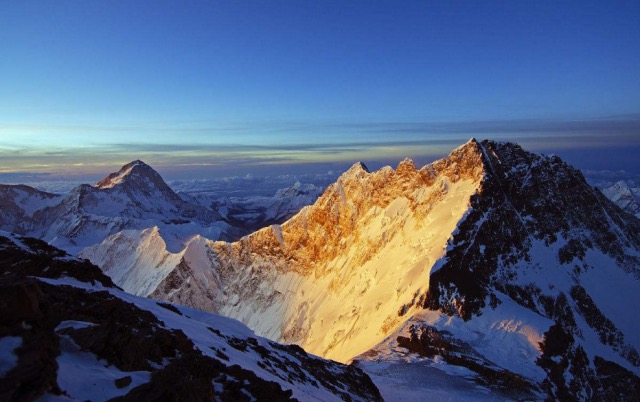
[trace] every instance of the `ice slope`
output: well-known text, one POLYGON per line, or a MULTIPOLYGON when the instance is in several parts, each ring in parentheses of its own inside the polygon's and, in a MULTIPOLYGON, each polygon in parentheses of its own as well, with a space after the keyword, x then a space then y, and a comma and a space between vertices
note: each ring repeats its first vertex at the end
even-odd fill
POLYGON ((40 241, 0 233, 0 313, 4 319, 0 336, 1 354, 0 399, 86 400, 101 401, 120 396, 124 400, 183 400, 206 399, 228 401, 245 400, 277 400, 336 401, 340 400, 369 401, 381 400, 379 393, 365 374, 358 369, 309 355, 298 347, 281 345, 259 337, 241 323, 228 318, 135 296, 116 288, 96 266, 72 258, 40 241))
MULTIPOLYGON (((356 225, 357 236, 340 239, 348 243, 358 236, 357 244, 346 248, 345 253, 326 262, 313 273, 288 272, 275 275, 258 271, 265 262, 260 261, 243 272, 224 276, 223 282, 235 297, 219 309, 220 314, 238 318, 265 336, 287 342, 295 342, 326 357, 344 361, 374 345, 376 337, 383 336, 398 325, 398 310, 428 285, 429 269, 443 254, 443 245, 467 207, 466 200, 473 188, 473 181, 450 186, 445 202, 441 203, 431 211, 429 221, 421 222, 411 213, 410 200, 401 196, 385 207, 372 207, 356 225), (247 271, 259 275, 254 304, 247 306, 247 297, 255 288, 245 289, 247 271), (279 301, 271 305, 265 304, 261 298, 281 294, 279 301)), ((272 235, 284 247, 289 240, 286 228, 278 227, 272 235)), ((413 199, 420 203, 420 196, 428 197, 433 194, 426 192, 413 199)))

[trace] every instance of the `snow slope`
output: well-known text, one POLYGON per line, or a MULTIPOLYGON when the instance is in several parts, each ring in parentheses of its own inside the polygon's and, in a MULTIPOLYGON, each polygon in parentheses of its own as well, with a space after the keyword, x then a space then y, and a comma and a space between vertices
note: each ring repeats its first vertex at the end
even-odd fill
POLYGON ((241 323, 228 318, 135 296, 116 288, 96 266, 74 259, 40 241, 0 233, 0 311, 3 321, 0 337, 1 354, 0 399, 86 400, 101 401, 116 397, 126 400, 219 400, 226 401, 249 400, 362 401, 381 400, 379 392, 365 374, 358 369, 309 355, 299 347, 281 345, 259 337, 241 323))

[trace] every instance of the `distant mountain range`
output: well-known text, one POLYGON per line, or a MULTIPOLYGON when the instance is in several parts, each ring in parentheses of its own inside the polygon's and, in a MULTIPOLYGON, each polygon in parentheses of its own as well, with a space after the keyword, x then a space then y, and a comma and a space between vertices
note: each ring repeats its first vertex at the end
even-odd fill
POLYGON ((587 184, 582 174, 558 158, 527 152, 516 144, 470 140, 445 158, 418 169, 409 159, 371 173, 363 163, 353 165, 322 193, 317 187, 298 184, 271 197, 243 202, 216 203, 211 196, 179 195, 172 191, 152 168, 137 160, 93 186, 82 185, 66 196, 55 196, 22 186, 2 186, 0 229, 41 238, 92 261, 126 292, 238 319, 261 336, 284 344, 296 344, 313 354, 355 365, 368 373, 386 400, 408 400, 461 398, 471 399, 640 400, 640 326, 631 309, 640 301, 640 222, 627 202, 635 191, 621 186, 603 191, 620 206, 587 184))
POLYGON ((292 216, 304 205, 312 203, 321 194, 321 188, 308 184, 304 185, 297 183, 289 188, 279 190, 275 195, 245 198, 220 198, 206 194, 192 195, 174 192, 164 181, 157 172, 140 160, 129 163, 94 185, 82 184, 66 194, 51 194, 23 185, 0 185, 0 229, 42 239, 75 255, 85 248, 99 243, 109 236, 125 231, 157 230, 169 251, 180 252, 194 235, 201 235, 213 239, 236 239, 260 227, 282 222, 292 216))

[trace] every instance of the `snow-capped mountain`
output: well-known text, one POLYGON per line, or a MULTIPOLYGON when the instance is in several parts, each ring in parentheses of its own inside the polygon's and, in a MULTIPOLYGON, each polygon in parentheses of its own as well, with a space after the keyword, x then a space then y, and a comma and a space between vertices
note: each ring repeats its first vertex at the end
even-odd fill
MULTIPOLYGON (((352 361, 372 375, 385 397, 412 399, 427 392, 433 397, 450 395, 435 378, 464 390, 463 397, 502 399, 638 399, 640 392, 640 327, 627 307, 640 302, 640 221, 624 212, 586 183, 582 174, 557 158, 528 153, 515 144, 471 140, 443 159, 419 169, 409 160, 371 173, 359 162, 346 172, 315 201, 281 225, 274 224, 232 243, 209 240, 207 233, 177 233, 172 239, 169 228, 183 227, 184 203, 202 213, 190 214, 197 225, 205 225, 209 201, 174 197, 153 176, 143 183, 127 184, 148 176, 136 161, 92 187, 77 188, 77 194, 43 210, 60 209, 62 217, 73 217, 78 211, 102 219, 114 229, 102 230, 107 236, 79 253, 98 265, 120 286, 128 292, 214 312, 242 321, 261 336, 287 343, 296 343, 315 354, 345 362, 352 361), (147 206, 134 207, 142 196, 154 198, 147 206), (119 215, 103 218, 101 205, 119 215), (117 226, 118 219, 147 224, 117 226), (135 201, 119 203, 118 197, 135 201)), ((266 219, 266 210, 278 211, 264 200, 265 209, 256 208, 258 219, 266 219)), ((307 190, 292 188, 293 199, 282 192, 285 205, 307 190)), ((219 215, 229 218, 229 204, 223 204, 219 215)), ((26 216, 14 208, 9 216, 26 216)), ((21 207, 35 216, 40 211, 21 207)), ((85 240, 92 228, 79 236, 85 240)))
MULTIPOLYGON (((471 140, 444 158, 418 170, 410 160, 402 161, 395 170, 389 167, 370 173, 363 164, 356 164, 329 187, 317 201, 281 225, 272 225, 232 243, 195 238, 183 255, 164 253, 153 257, 168 262, 162 274, 139 265, 134 271, 113 264, 106 271, 121 286, 139 294, 215 312, 238 319, 266 338, 299 345, 313 353, 344 362, 354 359, 383 383, 392 376, 393 389, 409 376, 399 375, 398 363, 416 370, 425 367, 466 379, 517 398, 609 399, 621 394, 636 398, 640 392, 640 326, 628 309, 640 301, 640 221, 626 214, 586 183, 582 174, 557 158, 532 154, 513 144, 471 140)), ((93 248, 84 256, 95 259, 110 255, 109 248, 93 248)))
POLYGON ((180 250, 187 239, 199 233, 214 238, 223 238, 235 229, 223 221, 216 211, 187 203, 168 187, 156 171, 141 161, 135 161, 126 165, 118 172, 110 175, 93 186, 81 185, 68 194, 60 204, 43 212, 52 218, 43 236, 39 236, 54 245, 75 253, 86 247, 100 242, 108 236, 126 229, 142 230, 157 227, 170 250, 180 250))
POLYGON ((172 190, 153 169, 141 161, 134 161, 94 185, 82 184, 63 197, 42 192, 26 186, 1 186, 0 191, 0 203, 7 206, 0 216, 2 229, 42 239, 73 254, 77 253, 84 248, 101 242, 110 235, 126 230, 144 230, 154 228, 159 231, 170 250, 179 251, 193 235, 205 235, 210 238, 237 238, 241 231, 225 222, 215 210, 186 202, 172 190))
POLYGON ((47 400, 138 401, 142 400, 303 401, 381 401, 380 394, 367 375, 357 368, 322 359, 308 354, 298 346, 279 344, 257 336, 249 329, 235 320, 187 308, 133 296, 120 290, 94 265, 71 257, 41 241, 0 232, 0 400, 47 400))
POLYGON ((621 208, 627 212, 632 214, 639 218, 640 218, 640 187, 631 187, 624 181, 619 181, 612 185, 612 186, 602 189, 603 194, 604 194, 621 208))

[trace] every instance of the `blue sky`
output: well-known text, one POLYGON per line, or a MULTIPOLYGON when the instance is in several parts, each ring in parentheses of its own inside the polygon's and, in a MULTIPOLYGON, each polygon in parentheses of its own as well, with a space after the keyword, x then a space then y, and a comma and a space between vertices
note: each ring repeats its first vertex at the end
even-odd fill
POLYGON ((640 169, 635 161, 640 141, 640 1, 563 1, 557 2, 487 1, 155 1, 20 1, 3 6, 0 20, 0 172, 41 172, 69 175, 105 173, 133 159, 143 159, 168 175, 218 175, 279 172, 294 169, 310 171, 348 165, 360 159, 373 164, 395 162, 409 155, 423 164, 472 137, 514 140, 533 150, 558 153, 581 167, 640 169), (593 155, 620 155, 596 164, 593 155))

